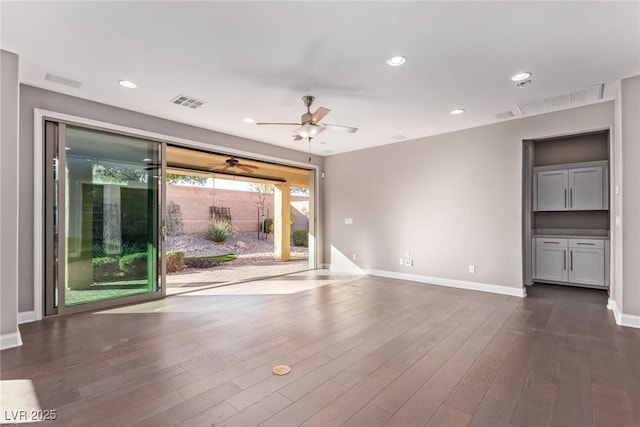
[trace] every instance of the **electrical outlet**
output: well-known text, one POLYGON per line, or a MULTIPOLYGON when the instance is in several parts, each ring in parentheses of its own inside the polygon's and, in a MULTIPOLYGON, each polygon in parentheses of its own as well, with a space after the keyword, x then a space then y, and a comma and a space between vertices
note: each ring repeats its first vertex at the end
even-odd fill
POLYGON ((405 266, 413 266, 413 260, 411 259, 406 259, 405 262, 405 266))
POLYGON ((403 258, 399 258, 399 265, 404 265, 404 260, 403 258))
POLYGON ((405 257, 407 258, 411 258, 411 252, 408 250, 406 250, 405 253, 405 257))
POLYGON ((476 271, 476 266, 472 264, 471 263, 468 267, 468 272, 471 273, 475 273, 476 271))
POLYGON ((355 261, 357 261, 357 255, 355 254, 352 255, 352 260, 355 261))

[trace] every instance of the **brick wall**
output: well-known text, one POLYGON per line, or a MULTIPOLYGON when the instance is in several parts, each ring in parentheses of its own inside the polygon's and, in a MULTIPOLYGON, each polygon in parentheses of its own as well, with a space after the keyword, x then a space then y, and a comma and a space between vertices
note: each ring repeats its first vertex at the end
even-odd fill
MULTIPOLYGON (((172 202, 180 206, 183 232, 188 233, 205 232, 211 220, 210 206, 228 207, 231 209, 232 222, 234 231, 257 231, 259 226, 258 209, 258 193, 254 192, 205 188, 168 184, 167 189, 167 203, 172 202)), ((308 228, 308 196, 291 195, 291 206, 292 216, 296 218, 292 226, 292 230, 308 228)), ((265 201, 266 214, 273 219, 274 209, 273 195, 267 194, 265 201)))

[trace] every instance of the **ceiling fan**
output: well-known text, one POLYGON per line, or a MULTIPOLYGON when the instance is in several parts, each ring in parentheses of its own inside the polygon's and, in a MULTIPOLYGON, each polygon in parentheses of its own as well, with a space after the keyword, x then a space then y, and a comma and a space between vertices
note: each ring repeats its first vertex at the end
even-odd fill
POLYGON ((236 168, 241 170, 247 173, 253 173, 259 167, 241 163, 239 160, 232 156, 231 156, 223 163, 213 165, 212 168, 214 170, 229 171, 227 170, 236 168), (224 166, 221 168, 219 167, 224 166))
POLYGON ((275 125, 300 126, 294 130, 294 141, 306 139, 310 140, 325 130, 338 131, 340 132, 355 133, 359 128, 329 124, 324 123, 322 124, 317 123, 324 118, 331 110, 326 108, 320 107, 313 113, 311 113, 310 108, 315 98, 314 96, 308 95, 302 97, 302 101, 307 108, 307 112, 302 115, 300 123, 283 123, 261 122, 255 123, 258 125, 275 125))

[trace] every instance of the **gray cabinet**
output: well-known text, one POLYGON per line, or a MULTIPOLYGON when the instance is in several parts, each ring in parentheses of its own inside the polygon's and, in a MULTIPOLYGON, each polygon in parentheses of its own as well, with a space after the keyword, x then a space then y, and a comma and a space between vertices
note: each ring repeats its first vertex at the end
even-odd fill
POLYGON ((567 210, 568 170, 551 170, 549 171, 540 171, 536 172, 536 182, 537 186, 536 197, 535 210, 544 211, 567 210))
POLYGON ((569 239, 569 273, 568 282, 587 285, 603 286, 605 283, 605 258, 604 241, 600 240, 580 239, 569 239))
POLYGON ((567 239, 544 238, 540 239, 536 239, 535 258, 535 278, 541 280, 546 280, 564 282, 568 282, 567 259, 567 239))
POLYGON ((608 287, 608 240, 583 238, 574 238, 536 237, 534 244, 534 280, 565 283, 570 284, 604 287, 608 287))
POLYGON ((608 210, 608 170, 607 161, 539 167, 534 168, 534 211, 597 210, 608 210))

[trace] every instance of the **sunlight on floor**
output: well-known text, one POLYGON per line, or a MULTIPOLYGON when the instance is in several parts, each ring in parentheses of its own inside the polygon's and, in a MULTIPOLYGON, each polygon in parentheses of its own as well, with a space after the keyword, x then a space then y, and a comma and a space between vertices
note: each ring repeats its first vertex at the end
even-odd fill
POLYGON ((300 273, 269 279, 253 281, 226 286, 207 289, 202 290, 188 294, 189 296, 202 295, 276 295, 291 294, 308 290, 331 284, 336 284, 351 280, 362 276, 358 275, 331 274, 325 270, 317 270, 313 271, 300 273))
POLYGON ((325 286, 347 282, 362 277, 362 275, 330 272, 329 270, 311 270, 268 279, 251 281, 175 295, 160 300, 96 312, 96 314, 124 314, 147 313, 200 312, 207 312, 212 310, 211 298, 250 295, 284 295, 293 294, 325 286), (184 304, 183 298, 192 298, 192 303, 184 304))
POLYGON ((41 408, 35 390, 34 386, 31 380, 0 380, 0 424, 11 423, 26 423, 50 421, 56 418, 56 411, 41 408))

